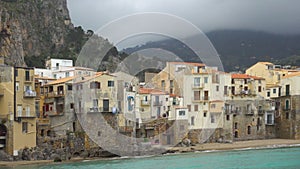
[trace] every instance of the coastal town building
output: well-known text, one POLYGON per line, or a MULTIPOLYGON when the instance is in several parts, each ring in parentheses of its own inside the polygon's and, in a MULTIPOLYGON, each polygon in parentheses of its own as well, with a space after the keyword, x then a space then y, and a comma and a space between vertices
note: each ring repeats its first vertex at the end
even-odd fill
POLYGON ((18 151, 26 147, 36 147, 36 124, 35 103, 35 99, 36 93, 34 90, 34 72, 33 68, 13 67, 7 66, 2 64, 0 66, 1 70, 0 79, 0 105, 1 109, 0 114, 0 149, 4 149, 8 154, 13 155, 18 155, 18 151))
POLYGON ((294 72, 298 72, 299 70, 292 69, 292 66, 288 65, 286 66, 276 65, 272 63, 268 62, 259 62, 257 63, 246 70, 246 74, 249 75, 266 78, 265 79, 267 84, 275 85, 280 83, 280 80, 287 75, 294 72))
POLYGON ((231 74, 231 88, 230 97, 226 99, 225 110, 223 134, 225 140, 248 140, 270 138, 275 137, 274 124, 274 119, 275 113, 271 106, 272 106, 272 102, 266 99, 266 83, 264 78, 242 74, 231 74))
POLYGON ((300 72, 295 72, 297 73, 293 73, 286 76, 282 79, 280 84, 281 88, 280 94, 278 97, 277 101, 277 105, 278 115, 276 119, 278 125, 277 129, 278 133, 277 133, 279 138, 292 139, 300 139, 300 85, 299 87, 300 79, 300 72))

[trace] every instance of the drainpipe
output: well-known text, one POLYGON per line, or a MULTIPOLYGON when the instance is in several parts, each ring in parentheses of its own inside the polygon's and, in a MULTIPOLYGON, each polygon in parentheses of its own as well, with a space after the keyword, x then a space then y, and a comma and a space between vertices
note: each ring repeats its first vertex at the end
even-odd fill
POLYGON ((13 98, 14 102, 14 121, 18 121, 16 114, 16 77, 15 73, 17 69, 16 68, 14 65, 13 70, 13 83, 14 87, 13 85, 14 90, 13 94, 14 100, 13 98))

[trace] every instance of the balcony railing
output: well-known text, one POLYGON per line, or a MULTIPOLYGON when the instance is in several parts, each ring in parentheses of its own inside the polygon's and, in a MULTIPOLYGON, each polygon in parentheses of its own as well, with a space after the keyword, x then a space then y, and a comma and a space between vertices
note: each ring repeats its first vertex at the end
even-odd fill
POLYGON ((192 89, 200 89, 204 88, 204 83, 199 83, 201 84, 193 84, 191 85, 192 89))
POLYGON ((153 106, 162 106, 162 101, 154 101, 153 104, 153 106))
POLYGON ((23 96, 26 98, 33 98, 37 96, 37 95, 36 91, 25 91, 23 96))
POLYGON ((33 112, 27 111, 23 111, 21 112, 17 112, 17 117, 28 117, 32 118, 36 117, 36 114, 33 112))
POLYGON ((92 108, 88 108, 88 113, 94 113, 107 112, 111 112, 112 108, 108 107, 90 107, 92 108))
POLYGON ((209 97, 207 96, 203 96, 205 97, 193 97, 192 100, 193 102, 197 102, 208 101, 209 99, 209 97))
POLYGON ((46 93, 46 97, 63 97, 65 95, 63 91, 59 91, 57 92, 52 92, 46 93))

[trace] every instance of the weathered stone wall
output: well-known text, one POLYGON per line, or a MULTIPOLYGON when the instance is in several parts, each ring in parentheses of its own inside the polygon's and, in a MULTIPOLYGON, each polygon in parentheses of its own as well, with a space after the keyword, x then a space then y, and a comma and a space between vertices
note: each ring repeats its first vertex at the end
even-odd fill
POLYGON ((277 119, 276 117, 276 121, 278 124, 277 131, 277 135, 279 138, 288 139, 300 139, 300 96, 284 96, 279 99, 280 103, 280 115, 277 119), (285 108, 285 104, 286 100, 290 100, 290 108, 288 109, 285 108))
POLYGON ((192 144, 205 143, 209 143, 222 142, 223 140, 222 133, 222 129, 220 128, 216 128, 218 129, 198 129, 190 130, 188 134, 188 140, 189 138, 192 144))

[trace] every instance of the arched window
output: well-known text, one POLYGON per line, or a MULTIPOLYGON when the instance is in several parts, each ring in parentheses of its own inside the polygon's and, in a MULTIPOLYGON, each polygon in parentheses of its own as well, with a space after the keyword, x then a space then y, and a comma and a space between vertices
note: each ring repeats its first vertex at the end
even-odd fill
POLYGON ((248 126, 247 129, 248 136, 249 135, 251 134, 251 126, 248 126))
POLYGON ((238 135, 238 131, 235 131, 234 136, 236 138, 240 137, 238 135))
POLYGON ((290 108, 290 102, 291 101, 287 100, 285 102, 285 110, 289 110, 290 108))

